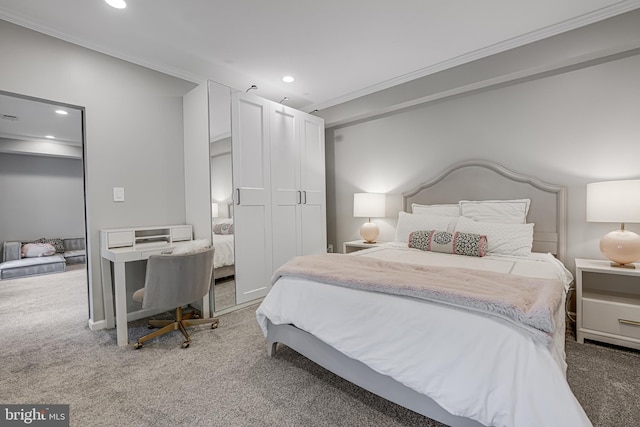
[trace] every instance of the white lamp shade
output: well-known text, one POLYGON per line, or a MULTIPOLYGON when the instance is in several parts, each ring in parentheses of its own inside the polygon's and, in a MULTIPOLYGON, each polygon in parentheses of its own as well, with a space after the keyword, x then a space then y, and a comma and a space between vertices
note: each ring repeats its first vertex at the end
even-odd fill
POLYGON ((212 210, 212 218, 215 218, 219 216, 219 204, 217 203, 213 203, 211 204, 212 210))
POLYGON ((612 261, 614 266, 630 266, 640 259, 640 236, 634 232, 624 229, 624 223, 635 223, 640 222, 640 180, 623 180, 591 183, 587 185, 587 222, 613 222, 622 224, 621 230, 613 231, 603 236, 600 242, 600 249, 603 254, 612 261))
POLYGON ((353 217, 362 217, 371 218, 375 217, 380 218, 385 217, 385 194, 373 193, 354 193, 354 204, 353 217))
POLYGON ((615 181, 599 182, 587 184, 587 221, 592 222, 635 223, 640 222, 640 180, 624 180, 622 181, 615 181))

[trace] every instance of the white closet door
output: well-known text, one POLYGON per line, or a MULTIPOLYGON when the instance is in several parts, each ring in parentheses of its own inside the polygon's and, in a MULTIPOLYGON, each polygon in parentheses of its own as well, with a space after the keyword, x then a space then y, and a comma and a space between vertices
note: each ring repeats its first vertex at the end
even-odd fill
POLYGON ((301 242, 299 237, 301 228, 300 213, 300 206, 302 194, 300 190, 300 157, 298 121, 300 116, 298 111, 280 104, 272 103, 270 111, 271 174, 271 180, 273 247, 273 267, 274 271, 288 260, 301 253, 301 242))
POLYGON ((232 152, 234 196, 235 279, 236 283, 236 303, 241 304, 265 296, 270 288, 270 279, 272 271, 271 248, 272 244, 270 194, 270 163, 268 107, 269 101, 240 92, 232 94, 232 152))
POLYGON ((302 247, 301 254, 305 255, 326 252, 326 213, 325 146, 324 120, 305 113, 301 113, 300 146, 301 150, 301 174, 300 187, 302 191, 301 220, 301 237, 302 247))
POLYGON ((209 164, 209 119, 207 114, 209 101, 207 88, 207 84, 202 84, 183 96, 184 149, 185 187, 185 201, 186 223, 192 225, 195 239, 211 239, 210 169, 209 164))

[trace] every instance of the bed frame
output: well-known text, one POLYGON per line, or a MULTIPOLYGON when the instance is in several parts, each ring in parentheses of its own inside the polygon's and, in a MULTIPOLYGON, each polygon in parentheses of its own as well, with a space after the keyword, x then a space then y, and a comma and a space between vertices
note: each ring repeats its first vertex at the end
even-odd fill
MULTIPOLYGON (((535 223, 533 250, 539 252, 551 252, 563 261, 566 253, 566 191, 564 187, 548 184, 536 178, 522 175, 509 170, 493 162, 482 160, 470 160, 453 165, 434 178, 403 195, 405 211, 409 211, 412 203, 429 204, 456 203, 460 200, 480 200, 530 198, 531 204, 527 221, 535 223)), ((267 350, 269 356, 275 356, 278 342, 283 344, 339 376, 377 395, 446 425, 462 427, 481 426, 477 421, 451 414, 430 398, 407 387, 388 376, 376 372, 361 362, 346 356, 310 334, 291 325, 275 325, 268 321, 267 350)))
POLYGON ((224 266, 216 268, 214 270, 213 278, 216 279, 220 279, 235 275, 235 267, 234 265, 230 265, 228 266, 224 266))

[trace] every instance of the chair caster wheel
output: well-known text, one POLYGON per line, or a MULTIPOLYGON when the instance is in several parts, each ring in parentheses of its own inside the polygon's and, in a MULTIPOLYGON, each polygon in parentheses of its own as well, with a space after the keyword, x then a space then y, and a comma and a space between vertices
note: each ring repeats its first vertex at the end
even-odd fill
POLYGON ((215 329, 218 328, 219 324, 219 321, 216 321, 211 324, 211 329, 215 329))
POLYGON ((186 341, 182 343, 182 348, 188 348, 190 344, 190 342, 188 341, 186 341))
POLYGON ((137 343, 133 343, 135 344, 133 345, 134 349, 140 349, 143 345, 143 344, 139 342, 135 342, 137 343))

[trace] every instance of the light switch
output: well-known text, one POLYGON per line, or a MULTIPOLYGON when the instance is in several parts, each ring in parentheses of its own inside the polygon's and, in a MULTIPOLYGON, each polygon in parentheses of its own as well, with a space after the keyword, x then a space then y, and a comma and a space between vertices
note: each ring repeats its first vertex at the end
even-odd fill
POLYGON ((122 187, 113 187, 113 198, 114 202, 123 202, 125 201, 124 188, 122 187))

